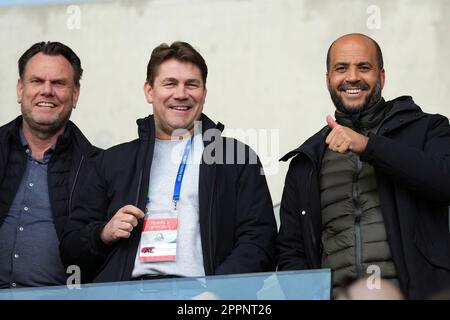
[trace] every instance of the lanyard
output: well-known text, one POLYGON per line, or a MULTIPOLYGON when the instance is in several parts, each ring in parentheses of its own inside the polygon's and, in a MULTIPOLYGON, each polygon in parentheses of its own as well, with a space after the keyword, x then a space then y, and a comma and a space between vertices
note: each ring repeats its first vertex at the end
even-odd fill
POLYGON ((180 198, 181 187, 187 162, 188 157, 192 145, 192 141, 194 137, 193 135, 187 142, 184 151, 182 159, 180 163, 178 171, 175 182, 173 196, 174 209, 175 211, 177 207, 177 203, 180 198))

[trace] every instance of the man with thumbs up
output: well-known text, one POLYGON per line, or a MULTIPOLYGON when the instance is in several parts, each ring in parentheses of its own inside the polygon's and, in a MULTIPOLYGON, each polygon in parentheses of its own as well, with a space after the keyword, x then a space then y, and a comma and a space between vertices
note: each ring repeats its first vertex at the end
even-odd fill
POLYGON ((378 44, 370 37, 360 34, 347 34, 332 43, 328 51, 326 80, 330 95, 336 109, 334 119, 330 114, 326 118, 327 125, 303 144, 283 157, 283 162, 293 157, 286 178, 280 213, 281 225, 277 242, 279 270, 331 268, 333 273, 333 296, 355 279, 367 277, 387 279, 402 290, 408 299, 425 298, 438 291, 450 286, 450 238, 448 220, 448 209, 450 202, 450 128, 447 117, 424 113, 408 95, 386 102, 381 94, 385 81, 382 53, 378 44))

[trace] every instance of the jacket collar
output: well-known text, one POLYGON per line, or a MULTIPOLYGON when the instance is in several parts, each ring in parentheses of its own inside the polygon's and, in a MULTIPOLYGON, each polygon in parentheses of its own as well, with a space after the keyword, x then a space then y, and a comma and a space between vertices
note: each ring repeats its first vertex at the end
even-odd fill
MULTIPOLYGON (((150 138, 154 139, 155 135, 155 126, 154 115, 152 114, 144 118, 138 119, 136 122, 138 126, 138 133, 139 139, 143 140, 147 140, 150 138)), ((217 129, 221 134, 224 129, 224 125, 219 122, 216 124, 208 117, 202 113, 200 117, 201 127, 203 138, 205 138, 204 133, 208 130, 213 129, 217 129)), ((204 144, 206 145, 212 142, 204 139, 204 144)))
POLYGON ((96 155, 101 149, 92 145, 79 128, 70 120, 67 124, 65 132, 60 137, 63 144, 66 139, 69 140, 80 149, 82 153, 89 157, 96 155))
POLYGON ((299 154, 304 154, 310 158, 313 163, 317 163, 325 149, 324 144, 325 139, 331 130, 327 125, 318 132, 308 139, 301 145, 295 149, 289 152, 280 159, 280 161, 286 161, 295 156, 299 154))
POLYGON ((416 105, 411 96, 402 96, 387 102, 393 105, 392 106, 387 114, 385 118, 382 122, 380 128, 383 127, 383 134, 384 134, 408 123, 416 120, 426 115, 421 109, 418 105, 416 105), (394 120, 394 116, 396 116, 394 120))
MULTIPOLYGON (((67 148, 72 144, 76 145, 80 149, 82 153, 89 157, 97 153, 99 149, 93 146, 80 130, 73 122, 69 120, 66 126, 64 131, 58 138, 55 146, 56 150, 62 150, 67 148)), ((12 138, 18 143, 20 143, 20 129, 22 125, 23 120, 23 116, 18 116, 8 124, 8 135, 12 138)))

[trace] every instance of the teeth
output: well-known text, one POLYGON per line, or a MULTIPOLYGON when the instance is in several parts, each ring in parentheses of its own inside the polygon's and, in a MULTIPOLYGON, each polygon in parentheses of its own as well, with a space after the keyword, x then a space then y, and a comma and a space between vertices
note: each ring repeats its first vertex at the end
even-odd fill
POLYGON ((41 102, 37 104, 40 107, 46 107, 53 108, 56 106, 52 103, 45 102, 41 102))
POLYGON ((356 94, 361 92, 361 89, 349 89, 345 91, 347 92, 345 93, 352 94, 356 94))
POLYGON ((175 107, 171 107, 171 108, 176 110, 185 111, 189 109, 189 107, 183 106, 173 106, 175 107))

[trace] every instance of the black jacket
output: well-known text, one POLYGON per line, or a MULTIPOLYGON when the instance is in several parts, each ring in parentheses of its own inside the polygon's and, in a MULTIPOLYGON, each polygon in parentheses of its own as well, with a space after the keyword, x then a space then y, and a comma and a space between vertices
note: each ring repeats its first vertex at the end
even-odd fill
MULTIPOLYGON (((226 139, 236 145, 245 146, 238 141, 220 136, 223 127, 219 122, 217 126, 203 114, 201 118, 205 149, 200 167, 199 188, 199 220, 205 271, 206 275, 271 271, 275 268, 275 248, 276 226, 271 199, 265 177, 261 172, 260 160, 255 164, 248 164, 248 155, 253 152, 245 145, 247 157, 244 164, 205 164, 205 153, 210 153, 212 145, 204 131, 215 132, 213 141, 220 151, 226 144, 226 139)), ((103 244, 100 238, 100 231, 107 221, 124 205, 132 204, 144 211, 154 146, 155 132, 153 115, 137 121, 139 129, 139 139, 113 147, 105 151, 92 170, 92 179, 74 203, 71 219, 64 233, 60 248, 63 261, 66 265, 75 264, 81 267, 83 281, 104 282, 130 280, 141 235, 142 218, 129 239, 122 239, 110 246, 103 244)))
MULTIPOLYGON (((404 96, 387 103, 394 104, 381 124, 377 134, 369 134, 369 141, 366 149, 360 158, 373 166, 376 174, 378 191, 389 244, 402 289, 409 298, 424 298, 441 289, 450 287, 450 240, 448 214, 448 207, 450 203, 450 127, 447 118, 440 115, 431 115, 423 113, 410 97, 404 96)), ((294 156, 290 164, 285 183, 280 212, 281 225, 277 243, 279 258, 278 264, 280 270, 321 268, 321 216, 319 182, 321 162, 326 146, 324 141, 330 130, 326 127, 306 141, 305 143, 282 158, 283 162, 294 156)))
MULTIPOLYGON (((57 235, 61 239, 63 229, 69 214, 69 204, 72 200, 74 194, 77 187, 84 182, 87 176, 88 163, 99 153, 100 149, 93 147, 75 124, 69 121, 63 134, 59 136, 55 147, 55 151, 49 163, 48 170, 48 186, 50 201, 56 229, 57 235)), ((22 123, 22 115, 0 128, 0 227, 7 215, 22 180, 23 175, 25 171, 27 156, 20 140, 19 129, 22 123)))

